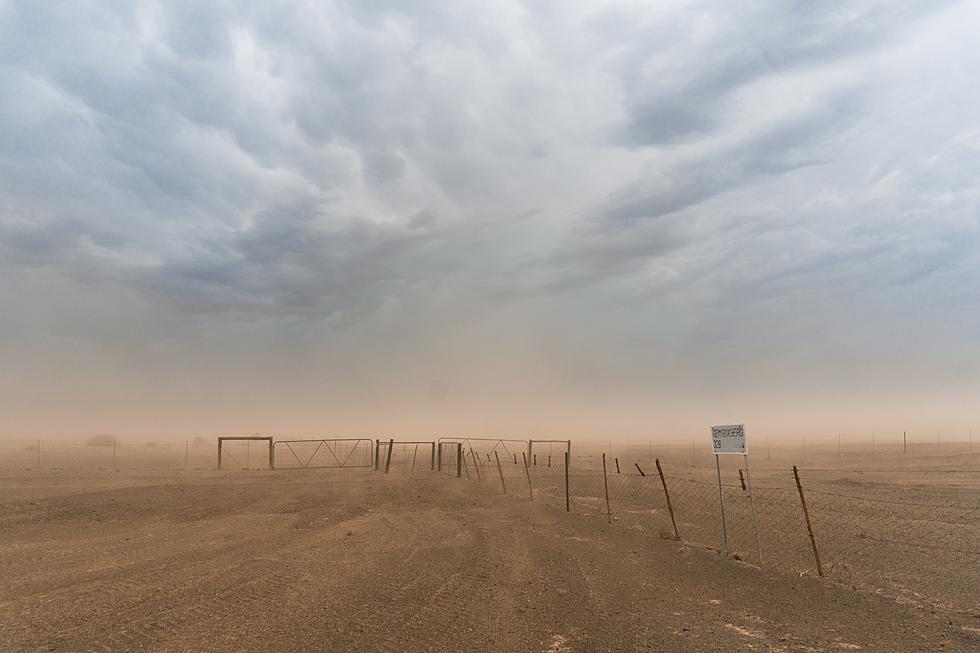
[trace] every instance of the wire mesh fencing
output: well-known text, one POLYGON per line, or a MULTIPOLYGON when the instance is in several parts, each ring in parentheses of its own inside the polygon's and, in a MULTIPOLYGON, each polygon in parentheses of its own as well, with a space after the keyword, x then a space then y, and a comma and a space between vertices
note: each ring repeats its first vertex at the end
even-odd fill
POLYGON ((789 569, 800 574, 821 575, 858 587, 919 604, 978 614, 977 572, 980 568, 980 505, 889 500, 809 489, 795 483, 793 470, 783 470, 781 477, 768 476, 770 483, 750 488, 747 483, 711 482, 680 475, 651 473, 636 466, 636 473, 618 473, 593 469, 570 469, 556 466, 524 465, 524 460, 469 452, 470 477, 504 494, 564 510, 566 505, 576 514, 618 523, 661 537, 723 552, 751 564, 789 569))
POLYGON ((215 469, 217 463, 217 449, 214 439, 203 439, 172 441, 134 441, 115 438, 111 436, 96 436, 83 440, 45 439, 24 439, 0 440, 0 470, 11 472, 66 471, 185 470, 215 469))

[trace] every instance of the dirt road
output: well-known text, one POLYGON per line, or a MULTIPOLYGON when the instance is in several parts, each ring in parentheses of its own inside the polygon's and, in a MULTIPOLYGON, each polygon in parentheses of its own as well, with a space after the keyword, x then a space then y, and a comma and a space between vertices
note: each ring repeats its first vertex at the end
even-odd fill
POLYGON ((978 626, 811 578, 762 571, 619 526, 500 497, 475 483, 438 477, 412 480, 368 472, 346 473, 310 471, 138 476, 41 477, 0 479, 0 651, 634 651, 871 651, 978 650, 978 626))

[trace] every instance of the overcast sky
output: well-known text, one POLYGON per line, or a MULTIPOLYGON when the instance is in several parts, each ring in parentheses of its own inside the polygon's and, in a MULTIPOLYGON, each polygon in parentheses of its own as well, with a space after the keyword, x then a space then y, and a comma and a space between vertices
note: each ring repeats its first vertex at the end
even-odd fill
POLYGON ((276 433, 418 434, 495 433, 621 437, 700 432, 713 422, 743 421, 766 433, 968 428, 980 422, 980 3, 894 0, 842 2, 391 2, 47 2, 0 0, 0 435, 276 433))

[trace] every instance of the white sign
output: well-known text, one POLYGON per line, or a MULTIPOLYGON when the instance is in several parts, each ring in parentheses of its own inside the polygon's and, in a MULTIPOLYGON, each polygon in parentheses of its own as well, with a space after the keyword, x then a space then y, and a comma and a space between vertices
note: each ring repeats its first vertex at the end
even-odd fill
POLYGON ((744 425, 737 425, 712 426, 712 443, 713 453, 718 454, 735 454, 742 455, 747 453, 747 446, 744 425))

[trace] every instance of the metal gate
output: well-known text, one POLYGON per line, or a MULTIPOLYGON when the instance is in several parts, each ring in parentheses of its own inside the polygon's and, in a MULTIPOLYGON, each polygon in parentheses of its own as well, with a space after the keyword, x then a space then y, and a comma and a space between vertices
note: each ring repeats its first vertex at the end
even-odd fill
POLYGON ((373 467, 374 462, 373 440, 362 438, 340 439, 279 440, 274 443, 275 457, 275 468, 280 469, 349 468, 373 467))

